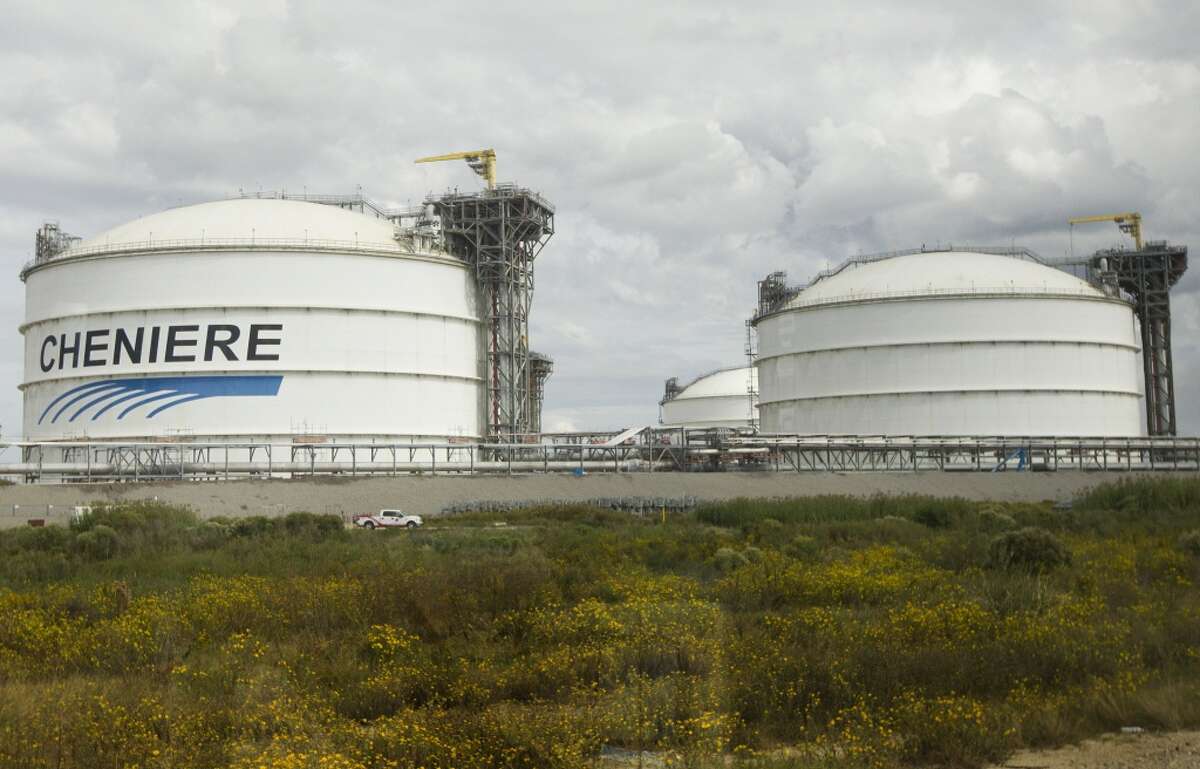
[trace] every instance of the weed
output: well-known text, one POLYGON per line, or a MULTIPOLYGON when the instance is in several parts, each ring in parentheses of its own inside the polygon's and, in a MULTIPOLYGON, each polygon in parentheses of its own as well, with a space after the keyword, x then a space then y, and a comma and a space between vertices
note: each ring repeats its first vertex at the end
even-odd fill
POLYGON ((989 548, 989 565, 993 568, 1020 571, 1033 574, 1039 574, 1051 571, 1070 562, 1070 553, 1056 537, 1047 531, 1033 527, 1029 527, 1002 534, 993 539, 989 548))
POLYGON ((544 507, 505 514, 516 526, 493 529, 491 513, 458 515, 437 530, 396 536, 346 530, 336 515, 200 520, 194 512, 153 503, 102 505, 70 526, 0 530, 0 767, 324 767, 328 769, 588 767, 602 754, 643 755, 673 766, 758 769, 890 767, 932 762, 967 767, 998 761, 1017 746, 1067 742, 1124 724, 1170 729, 1200 724, 1200 534, 1200 481, 1172 478, 1130 481, 1094 490, 1068 511, 1045 504, 1003 504, 907 497, 742 500, 705 506, 691 516, 649 520, 586 507, 544 507))

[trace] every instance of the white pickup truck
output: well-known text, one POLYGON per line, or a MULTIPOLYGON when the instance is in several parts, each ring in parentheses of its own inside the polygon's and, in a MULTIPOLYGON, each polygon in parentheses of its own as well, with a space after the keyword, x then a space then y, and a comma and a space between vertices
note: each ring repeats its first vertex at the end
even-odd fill
POLYGON ((353 516, 354 525, 369 529, 395 527, 402 527, 412 529, 423 526, 423 519, 418 515, 412 515, 406 514, 399 510, 384 509, 375 514, 353 516))

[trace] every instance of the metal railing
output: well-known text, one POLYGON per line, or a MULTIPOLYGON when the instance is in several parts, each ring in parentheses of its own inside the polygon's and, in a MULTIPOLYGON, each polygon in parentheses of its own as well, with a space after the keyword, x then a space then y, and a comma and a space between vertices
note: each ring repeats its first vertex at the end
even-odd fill
POLYGON ((774 309, 770 314, 784 310, 803 309, 828 305, 914 298, 952 298, 958 296, 977 298, 995 297, 999 298, 1020 297, 1044 298, 1048 297, 1081 298, 1125 302, 1106 295, 1095 289, 1089 287, 1072 290, 1063 288, 1011 286, 977 287, 929 288, 888 291, 855 292, 805 301, 790 301, 774 309))
POLYGON ((379 218, 394 220, 400 218, 414 218, 422 214, 424 206, 416 206, 389 208, 381 204, 361 193, 341 194, 328 194, 303 192, 299 194, 271 190, 251 193, 243 192, 235 199, 287 200, 309 202, 337 207, 358 206, 368 209, 379 218))
POLYGON ((1017 469, 1107 471, 1200 471, 1200 438, 1012 437, 964 436, 749 435, 728 429, 696 430, 664 428, 646 431, 619 446, 585 441, 527 444, 454 443, 309 443, 93 442, 14 443, 21 460, 0 463, 0 476, 19 477, 28 482, 57 483, 176 480, 192 481, 282 477, 438 474, 462 475, 536 473, 723 471, 997 471, 1017 469), (1008 463, 1020 456, 1019 468, 1008 463))
POLYGON ((202 248, 209 249, 269 249, 273 248, 336 251, 354 250, 404 254, 418 253, 402 241, 394 240, 388 242, 307 238, 282 238, 250 236, 242 237, 175 239, 151 240, 101 244, 85 247, 73 247, 47 258, 30 260, 22 267, 22 275, 38 266, 71 258, 104 254, 114 254, 202 248))
POLYGON ((899 257, 920 254, 946 253, 955 251, 1007 256, 1026 259, 1041 264, 1048 263, 1039 255, 1026 247, 982 246, 966 245, 958 246, 948 245, 931 248, 906 249, 856 256, 846 260, 837 266, 817 273, 805 287, 810 287, 820 281, 838 274, 849 267, 877 262, 899 257))
POLYGON ((1026 260, 1045 265, 1050 264, 1034 251, 1024 247, 948 245, 931 248, 925 247, 890 251, 852 257, 833 267, 817 272, 807 284, 785 287, 782 291, 778 301, 773 303, 769 308, 761 308, 754 314, 754 320, 784 309, 800 306, 809 306, 820 303, 837 303, 824 301, 797 305, 792 304, 796 296, 823 280, 833 277, 851 267, 883 261, 899 257, 922 254, 945 253, 957 251, 1007 256, 1026 260))

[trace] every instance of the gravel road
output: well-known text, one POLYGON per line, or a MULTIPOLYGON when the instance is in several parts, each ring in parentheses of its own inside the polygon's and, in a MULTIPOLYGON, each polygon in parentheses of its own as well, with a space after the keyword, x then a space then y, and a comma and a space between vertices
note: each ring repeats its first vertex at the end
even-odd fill
POLYGON ((0 488, 0 526, 23 525, 29 518, 66 519, 72 506, 95 500, 156 499, 192 507, 202 515, 276 515, 298 510, 349 515, 392 507, 423 515, 436 515, 449 505, 479 500, 520 501, 547 499, 590 499, 600 497, 695 497, 704 501, 742 497, 773 497, 843 494, 862 496, 913 493, 981 499, 1021 501, 1065 500, 1097 484, 1118 479, 1117 474, 1069 472, 1045 473, 919 473, 652 473, 592 474, 579 478, 566 474, 511 476, 419 476, 277 480, 209 481, 92 485, 19 485, 0 488))
POLYGON ((1006 769, 1200 769, 1200 732, 1190 731, 1158 734, 1154 733, 1106 735, 1098 739, 1085 741, 1079 745, 1040 751, 1020 751, 999 767, 1006 769))

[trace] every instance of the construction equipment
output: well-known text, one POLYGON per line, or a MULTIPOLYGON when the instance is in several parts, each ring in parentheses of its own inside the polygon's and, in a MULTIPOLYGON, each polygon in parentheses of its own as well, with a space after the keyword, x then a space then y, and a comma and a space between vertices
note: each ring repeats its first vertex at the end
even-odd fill
POLYGON ((489 148, 479 150, 458 152, 420 158, 414 162, 418 163, 437 162, 455 160, 465 160, 475 173, 484 179, 488 190, 494 190, 496 186, 496 154, 494 149, 489 148))
POLYGON ((1136 248, 1140 252, 1143 248, 1143 243, 1141 227, 1141 214, 1136 212, 1108 215, 1102 215, 1073 218, 1068 221, 1070 225, 1110 221, 1115 222, 1121 231, 1131 235, 1135 242, 1136 248))
POLYGON ((1090 279, 1101 285, 1114 285, 1132 301, 1140 325, 1145 386, 1145 399, 1148 433, 1153 436, 1173 436, 1177 432, 1171 336, 1170 290, 1187 270, 1187 247, 1171 245, 1164 241, 1143 242, 1140 213, 1128 213, 1074 218, 1069 220, 1069 225, 1108 221, 1116 222, 1121 230, 1134 238, 1136 250, 1112 249, 1098 251, 1090 257, 1076 262, 1087 264, 1090 279))

